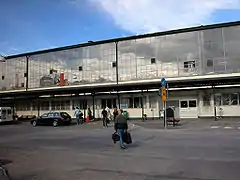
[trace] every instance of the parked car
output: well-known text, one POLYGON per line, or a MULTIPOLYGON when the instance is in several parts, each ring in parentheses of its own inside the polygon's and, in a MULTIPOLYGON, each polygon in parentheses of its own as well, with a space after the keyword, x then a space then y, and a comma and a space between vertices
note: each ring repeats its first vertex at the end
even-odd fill
POLYGON ((46 113, 42 115, 31 120, 31 122, 32 126, 43 125, 51 125, 55 127, 59 125, 67 125, 71 124, 72 119, 70 115, 66 112, 48 112, 50 113, 46 113))

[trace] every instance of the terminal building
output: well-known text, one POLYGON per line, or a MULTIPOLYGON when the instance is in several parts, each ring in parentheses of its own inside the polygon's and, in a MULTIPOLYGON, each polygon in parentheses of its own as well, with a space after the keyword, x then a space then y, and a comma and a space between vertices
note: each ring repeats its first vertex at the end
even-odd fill
POLYGON ((10 106, 15 108, 18 115, 39 115, 51 110, 59 110, 68 112, 73 115, 75 106, 79 106, 85 113, 87 108, 91 109, 95 118, 101 118, 101 109, 106 106, 110 108, 117 106, 127 111, 130 118, 140 118, 145 114, 150 118, 159 118, 162 114, 162 102, 158 92, 161 85, 161 78, 165 77, 169 85, 167 106, 174 108, 176 116, 180 118, 191 118, 214 117, 220 114, 224 116, 240 116, 240 35, 240 22, 227 23, 189 28, 114 39, 95 42, 91 41, 82 44, 9 56, 1 59, 0 64, 0 106, 10 106))

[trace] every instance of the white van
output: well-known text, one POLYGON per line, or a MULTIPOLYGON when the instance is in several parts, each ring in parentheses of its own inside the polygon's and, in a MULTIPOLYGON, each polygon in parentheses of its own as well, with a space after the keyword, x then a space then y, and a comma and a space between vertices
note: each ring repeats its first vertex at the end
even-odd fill
POLYGON ((13 111, 11 107, 0 107, 0 122, 14 121, 12 120, 14 120, 13 111))

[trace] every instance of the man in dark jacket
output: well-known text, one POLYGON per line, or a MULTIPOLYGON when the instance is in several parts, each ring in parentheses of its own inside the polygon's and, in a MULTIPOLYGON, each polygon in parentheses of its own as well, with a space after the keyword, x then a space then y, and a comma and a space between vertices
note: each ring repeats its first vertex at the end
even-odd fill
POLYGON ((125 149, 125 147, 123 143, 123 137, 124 133, 128 128, 127 120, 126 119, 123 115, 122 112, 123 112, 122 109, 121 109, 116 117, 115 124, 115 126, 114 127, 120 138, 120 148, 125 149))
POLYGON ((118 111, 117 107, 114 107, 113 115, 114 121, 115 123, 117 115, 119 114, 118 111))
POLYGON ((102 117, 103 125, 104 127, 108 127, 107 116, 107 112, 105 108, 103 108, 102 113, 102 117))

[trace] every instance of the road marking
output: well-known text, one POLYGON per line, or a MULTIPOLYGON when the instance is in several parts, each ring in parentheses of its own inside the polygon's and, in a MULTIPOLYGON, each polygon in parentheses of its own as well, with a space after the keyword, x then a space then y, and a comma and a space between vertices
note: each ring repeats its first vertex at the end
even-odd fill
POLYGON ((226 126, 225 125, 224 129, 234 129, 232 127, 226 126))
POLYGON ((214 129, 218 129, 220 127, 218 126, 212 126, 209 128, 214 129))

